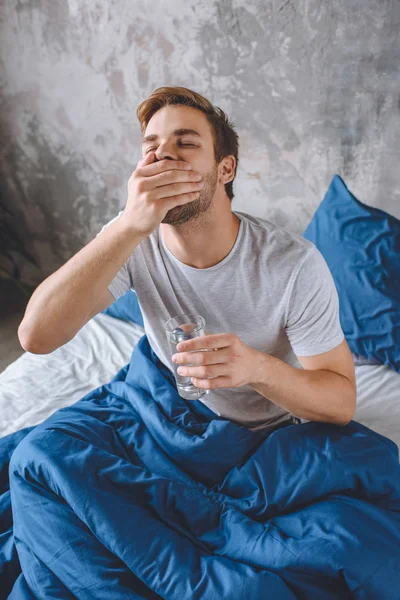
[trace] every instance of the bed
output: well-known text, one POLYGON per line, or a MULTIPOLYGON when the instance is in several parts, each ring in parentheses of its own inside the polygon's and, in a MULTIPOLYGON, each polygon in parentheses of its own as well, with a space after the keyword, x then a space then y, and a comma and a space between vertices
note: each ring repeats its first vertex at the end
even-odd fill
MULTIPOLYGON (((5 564, 0 571, 0 583, 8 600, 43 600, 48 597, 93 599, 116 598, 219 600, 263 599, 267 588, 277 600, 318 597, 328 600, 372 597, 397 600, 400 536, 400 517, 379 528, 382 515, 387 519, 388 507, 399 515, 400 495, 392 488, 399 479, 398 455, 369 433, 346 426, 350 437, 358 438, 356 453, 345 437, 338 439, 334 425, 322 431, 299 431, 312 423, 284 428, 279 444, 273 444, 274 433, 257 449, 244 432, 231 432, 228 423, 215 421, 212 436, 204 421, 187 423, 187 411, 178 412, 170 386, 165 394, 158 368, 149 378, 150 384, 157 383, 157 397, 150 386, 137 398, 131 392, 143 386, 142 375, 148 368, 148 358, 136 350, 147 340, 140 325, 99 313, 67 344, 46 357, 25 353, 0 374, 1 432, 0 459, 4 459, 1 442, 25 434, 12 453, 13 529, 9 492, 1 494, 2 532, 0 539, 5 564), (331 548, 333 531, 346 552, 340 563, 331 548), (130 402, 145 426, 147 438, 135 428, 130 402), (23 573, 12 575, 16 558, 10 547, 17 548, 23 573), (155 416, 150 396, 167 400, 155 416), (108 441, 109 413, 113 413, 115 442, 108 441), (339 577, 333 577, 331 563, 322 557, 333 552, 339 577), (378 560, 371 539, 386 540, 378 560), (129 394, 117 373, 125 373, 129 364, 129 394), (378 581, 360 581, 364 573, 373 573, 378 581), (27 427, 33 427, 36 441, 28 443, 27 427), (345 540, 335 530, 347 521, 345 540), (52 488, 52 507, 42 485, 52 488), (355 568, 352 560, 362 546, 363 551, 355 568), (282 437, 296 427, 298 436, 282 437), (281 549, 290 542, 296 542, 285 553, 281 549), (354 536, 353 527, 365 537, 354 536), (145 465, 139 475, 136 466, 145 465), (253 492, 261 485, 262 494, 253 492), (263 522, 267 518, 268 536, 263 522), (310 440, 317 444, 310 450, 310 440), (324 512, 315 514, 316 506, 324 512)), ((385 365, 356 365, 358 401, 356 419, 400 445, 400 375, 385 365)))

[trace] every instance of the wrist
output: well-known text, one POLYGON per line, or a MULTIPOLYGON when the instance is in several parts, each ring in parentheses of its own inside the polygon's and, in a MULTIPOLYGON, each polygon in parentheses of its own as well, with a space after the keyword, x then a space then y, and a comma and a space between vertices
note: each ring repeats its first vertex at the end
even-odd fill
POLYGON ((121 231, 130 235, 134 238, 139 242, 146 238, 149 234, 143 232, 139 230, 133 221, 131 216, 129 216, 123 211, 117 220, 116 223, 118 227, 121 231))
POLYGON ((250 378, 251 380, 248 385, 255 388, 261 385, 266 385, 268 379, 268 373, 270 366, 270 359, 271 357, 267 354, 257 350, 254 350, 254 354, 251 358, 251 362, 252 366, 250 378))

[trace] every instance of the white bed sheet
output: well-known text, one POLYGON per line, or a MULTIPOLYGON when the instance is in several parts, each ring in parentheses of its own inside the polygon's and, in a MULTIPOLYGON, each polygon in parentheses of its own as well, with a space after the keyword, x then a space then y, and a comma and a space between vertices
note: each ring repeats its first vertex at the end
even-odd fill
POLYGON ((135 345, 144 334, 144 330, 138 325, 99 313, 85 325, 71 341, 48 355, 38 355, 26 352, 4 370, 0 375, 0 438, 28 426, 38 424, 60 408, 73 404, 92 390, 105 383, 109 383, 119 370, 129 362, 135 345))
MULTIPOLYGON (((121 368, 129 362, 134 347, 144 332, 141 327, 130 322, 120 320, 100 313, 87 323, 71 341, 49 355, 36 355, 26 352, 0 374, 0 438, 28 426, 38 424, 58 409, 74 403, 92 390, 103 384, 108 383, 121 368)), ((357 389, 357 409, 355 419, 391 439, 400 447, 400 375, 386 366, 362 365, 356 367, 357 389)))
POLYGON ((354 419, 363 424, 393 440, 400 447, 400 374, 385 365, 358 365, 355 367, 357 384, 357 407, 354 419))

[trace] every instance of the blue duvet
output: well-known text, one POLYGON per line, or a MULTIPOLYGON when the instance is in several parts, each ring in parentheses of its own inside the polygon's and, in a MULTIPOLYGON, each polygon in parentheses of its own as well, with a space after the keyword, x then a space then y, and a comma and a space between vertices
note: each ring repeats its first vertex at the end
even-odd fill
POLYGON ((282 427, 266 438, 215 416, 201 402, 186 402, 178 396, 171 373, 158 361, 144 336, 133 352, 131 361, 110 383, 95 390, 70 407, 64 408, 36 427, 26 429, 0 440, 1 469, 0 476, 0 596, 10 600, 77 599, 262 600, 400 599, 400 469, 396 444, 353 421, 346 427, 314 423, 282 427))

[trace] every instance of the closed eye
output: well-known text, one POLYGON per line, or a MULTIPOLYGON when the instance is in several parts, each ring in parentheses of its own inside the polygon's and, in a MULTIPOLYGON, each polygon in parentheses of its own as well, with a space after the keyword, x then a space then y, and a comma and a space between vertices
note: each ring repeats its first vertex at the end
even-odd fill
MULTIPOLYGON (((179 143, 178 145, 182 147, 198 147, 198 145, 197 144, 187 143, 179 143)), ((149 153, 150 151, 154 151, 158 148, 156 147, 151 147, 146 150, 145 154, 149 153)))

